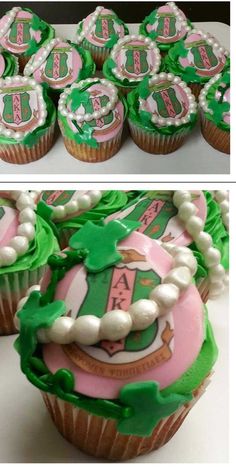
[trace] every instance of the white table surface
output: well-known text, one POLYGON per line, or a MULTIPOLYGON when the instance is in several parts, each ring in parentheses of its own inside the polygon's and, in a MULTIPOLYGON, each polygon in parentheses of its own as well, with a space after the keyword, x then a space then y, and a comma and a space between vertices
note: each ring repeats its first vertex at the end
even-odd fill
MULTIPOLYGON (((19 358, 12 346, 16 336, 0 337, 0 462, 13 463, 48 463, 52 462, 77 463, 102 462, 84 454, 66 441, 58 432, 48 414, 39 391, 29 383, 21 372, 19 366, 19 358)), ((191 411, 180 429, 170 442, 159 450, 147 455, 142 456, 130 462, 187 463, 228 463, 228 312, 228 294, 226 293, 221 297, 208 305, 209 314, 214 330, 216 339, 219 349, 219 356, 211 383, 202 397, 191 411)))
MULTIPOLYGON (((160 156, 147 154, 136 146, 130 137, 127 128, 125 128, 122 148, 114 157, 107 161, 100 163, 87 163, 78 161, 69 154, 64 146, 61 135, 57 140, 53 147, 47 155, 38 161, 25 165, 21 165, 9 164, 0 160, 0 181, 4 179, 4 174, 16 174, 22 175, 21 179, 24 180, 24 174, 69 174, 78 175, 78 182, 81 174, 183 174, 230 174, 230 157, 212 148, 203 138, 198 125, 189 136, 183 146, 177 152, 164 156, 160 156)), ((219 42, 228 49, 230 44, 230 29, 228 25, 218 22, 204 22, 202 23, 195 23, 195 26, 211 33, 215 35, 219 42)), ((55 28, 58 35, 71 39, 75 38, 76 25, 56 25, 55 28)), ((137 25, 129 25, 131 32, 137 32, 137 25)))

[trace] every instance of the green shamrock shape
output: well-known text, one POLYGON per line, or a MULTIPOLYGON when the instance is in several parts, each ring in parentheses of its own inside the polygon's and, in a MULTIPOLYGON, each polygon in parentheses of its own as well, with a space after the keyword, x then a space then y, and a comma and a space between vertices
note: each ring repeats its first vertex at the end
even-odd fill
POLYGON ((150 436, 159 421, 172 414, 181 406, 192 399, 192 394, 183 395, 179 394, 174 394, 164 397, 161 394, 158 383, 151 381, 144 381, 146 382, 133 383, 125 385, 120 392, 120 399, 123 404, 127 406, 123 412, 123 418, 118 423, 118 430, 119 432, 127 435, 132 433, 138 436, 150 436))
POLYGON ((122 258, 121 254, 116 250, 117 243, 129 235, 133 231, 140 226, 139 222, 123 220, 113 220, 104 226, 97 225, 89 221, 77 232, 70 238, 69 245, 73 250, 85 250, 87 253, 84 263, 89 272, 98 272, 120 261, 122 258))

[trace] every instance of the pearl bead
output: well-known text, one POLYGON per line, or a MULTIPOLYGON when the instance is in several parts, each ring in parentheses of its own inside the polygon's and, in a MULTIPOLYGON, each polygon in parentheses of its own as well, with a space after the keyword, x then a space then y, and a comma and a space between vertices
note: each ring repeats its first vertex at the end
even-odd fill
POLYGON ((225 275, 225 271, 224 267, 220 264, 217 265, 213 267, 213 268, 209 270, 209 276, 212 282, 218 281, 218 280, 223 278, 225 275))
POLYGON ((72 329, 72 333, 71 333, 74 338, 75 342, 77 342, 83 345, 92 345, 96 344, 99 340, 100 327, 100 323, 101 323, 99 318, 93 315, 84 315, 86 316, 81 316, 77 318, 72 329))
POLYGON ((186 227, 188 231, 193 237, 193 238, 203 229, 204 225, 203 220, 196 216, 191 216, 187 222, 186 223, 186 227))
POLYGON ((229 210, 229 202, 226 200, 222 201, 222 203, 221 201, 220 206, 222 213, 227 213, 229 210))
POLYGON ((106 313, 102 318, 101 323, 100 334, 102 339, 107 339, 112 341, 116 341, 121 339, 127 336, 130 331, 132 326, 132 322, 130 314, 122 310, 113 310, 106 313))
POLYGON ((192 203, 187 201, 180 205, 178 215, 181 220, 186 221, 191 217, 191 216, 196 214, 197 210, 196 206, 192 203))
POLYGON ((176 207, 179 208, 182 203, 186 201, 188 202, 191 201, 191 194, 187 191, 175 191, 174 195, 173 196, 173 201, 176 207))
POLYGON ((140 331, 145 329, 151 325, 158 318, 159 312, 158 306, 154 301, 145 299, 141 299, 136 302, 130 306, 128 311, 131 317, 132 323, 132 331, 138 330, 140 331))
POLYGON ((101 199, 102 195, 100 191, 96 190, 94 190, 90 192, 90 200, 91 200, 93 204, 97 204, 101 199))
MULTIPOLYGON (((20 223, 29 222, 34 225, 36 222, 36 215, 34 211, 34 210, 29 207, 26 207, 21 211, 19 215, 19 219, 20 223)), ((34 201, 33 202, 34 204, 34 201)))
POLYGON ((226 199, 228 199, 228 193, 227 191, 219 190, 215 192, 215 199, 220 203, 226 199))
POLYGON ((55 206, 53 210, 53 218, 62 219, 65 217, 65 208, 66 207, 58 205, 60 206, 55 206))
POLYGON ((80 209, 87 209, 91 207, 91 203, 90 196, 88 195, 84 195, 79 197, 78 196, 77 202, 80 209))
POLYGON ((20 225, 17 230, 18 235, 27 237, 28 240, 33 240, 35 235, 35 230, 32 224, 28 222, 20 225))
POLYGON ((27 252, 29 245, 28 239, 26 237, 22 236, 15 236, 14 239, 13 237, 9 243, 9 247, 10 246, 16 251, 17 255, 21 256, 27 252))
POLYGON ((72 214, 78 211, 78 205, 76 200, 72 200, 65 206, 66 210, 67 215, 68 214, 72 214))
POLYGON ((48 338, 54 342, 58 344, 62 344, 62 345, 70 343, 71 339, 70 334, 71 328, 72 328, 74 324, 74 320, 72 318, 64 316, 56 319, 51 327, 48 329, 47 334, 48 338))
POLYGON ((181 291, 183 291, 187 289, 191 283, 192 279, 191 274, 189 268, 185 267, 186 266, 182 266, 177 268, 172 269, 168 275, 163 279, 163 283, 171 283, 177 286, 180 290, 181 291))
POLYGON ((9 246, 5 246, 1 248, 0 253, 0 265, 5 266, 9 266, 13 264, 17 259, 17 254, 15 250, 11 247, 9 246))
POLYGON ((200 251, 204 252, 205 251, 210 247, 212 246, 212 237, 206 232, 202 232, 204 231, 200 232, 198 236, 195 241, 196 241, 196 244, 200 251))
POLYGON ((23 310, 22 309, 27 301, 28 301, 28 297, 27 296, 22 298, 21 298, 17 305, 17 311, 23 310))
POLYGON ((175 266, 185 266, 189 268, 193 276, 194 275, 195 275, 197 268, 197 262, 195 258, 191 253, 191 255, 187 254, 179 254, 175 256, 175 266))
POLYGON ((27 207, 29 207, 33 208, 34 206, 34 202, 32 198, 26 193, 22 193, 18 199, 17 198, 16 205, 17 209, 21 211, 22 210, 27 207))
POLYGON ((173 284, 164 283, 160 285, 159 285, 152 290, 150 294, 150 299, 155 301, 159 306, 161 310, 166 309, 164 308, 169 309, 173 307, 179 298, 179 289, 173 284))
POLYGON ((45 344, 49 343, 50 342, 50 338, 48 336, 48 329, 46 328, 40 328, 37 332, 37 338, 40 343, 45 344))
POLYGON ((30 296, 31 293, 36 291, 40 291, 40 285, 38 284, 36 285, 34 285, 30 287, 27 291, 26 295, 29 296, 30 296))
POLYGON ((211 267, 217 265, 220 261, 221 257, 220 253, 216 248, 212 247, 210 247, 205 253, 204 260, 205 258, 205 262, 207 266, 207 267, 211 267))

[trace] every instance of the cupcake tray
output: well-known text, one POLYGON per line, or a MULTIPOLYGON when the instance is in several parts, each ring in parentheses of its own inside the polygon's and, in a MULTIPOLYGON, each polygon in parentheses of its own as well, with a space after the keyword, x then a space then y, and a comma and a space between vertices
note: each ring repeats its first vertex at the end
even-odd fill
MULTIPOLYGON (((38 161, 24 165, 19 165, 11 164, 0 161, 0 181, 1 175, 8 174, 10 175, 15 174, 19 175, 26 181, 27 175, 46 174, 74 174, 74 181, 81 179, 80 175, 113 174, 230 174, 230 157, 212 148, 203 138, 198 124, 188 138, 183 146, 177 151, 171 154, 163 156, 157 155, 153 155, 146 153, 137 147, 129 135, 128 129, 126 124, 123 136, 123 143, 121 149, 114 157, 107 161, 100 163, 89 163, 81 162, 73 158, 66 150, 63 143, 62 136, 58 136, 56 142, 48 154, 38 161)), ((223 46, 229 49, 230 43, 230 26, 219 22, 200 22, 194 24, 196 28, 202 29, 213 34, 221 42, 223 46)), ((74 40, 76 29, 76 25, 54 25, 57 35, 74 40)), ((138 24, 129 24, 130 32, 136 33, 138 30, 138 24)), ((28 179, 32 181, 38 179, 30 177, 28 179)))

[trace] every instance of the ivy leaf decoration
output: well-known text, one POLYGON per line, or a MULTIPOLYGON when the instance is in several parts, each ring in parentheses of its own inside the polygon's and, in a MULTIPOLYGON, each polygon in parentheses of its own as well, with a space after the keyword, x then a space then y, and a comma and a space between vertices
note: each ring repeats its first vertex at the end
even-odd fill
POLYGON ((214 119, 215 123, 218 124, 222 121, 222 117, 223 113, 227 113, 228 112, 230 108, 230 104, 227 102, 221 102, 221 103, 217 101, 211 101, 208 106, 213 111, 214 119))
POLYGON ((105 44, 105 48, 107 48, 111 49, 117 42, 119 38, 118 34, 116 33, 117 34, 112 34, 110 38, 105 44))
POLYGON ((107 224, 102 226, 94 224, 93 222, 89 221, 77 232, 69 239, 69 246, 75 250, 85 250, 87 254, 84 261, 86 268, 91 272, 99 272, 110 266, 119 262, 122 258, 121 254, 117 251, 117 243, 125 238, 133 231, 140 226, 139 222, 123 220, 113 220, 107 224))
POLYGON ((176 47, 176 51, 177 51, 179 56, 185 58, 183 57, 187 57, 189 51, 185 46, 185 44, 183 40, 181 40, 176 47))
POLYGON ((29 42, 29 46, 27 50, 25 51, 24 55, 26 56, 30 56, 35 54, 38 50, 38 45, 35 39, 33 37, 29 42))
POLYGON ((90 123, 85 122, 82 127, 79 127, 75 121, 73 120, 74 125, 77 127, 79 133, 75 134, 75 141, 79 144, 86 144, 90 146, 91 147, 96 148, 98 147, 98 143, 95 138, 92 137, 94 130, 94 128, 93 127, 88 124, 90 123))
POLYGON ((156 31, 152 30, 148 35, 149 39, 150 38, 154 41, 157 39, 158 35, 156 31))
POLYGON ((115 62, 112 58, 108 58, 106 62, 106 66, 107 66, 109 70, 111 70, 117 66, 115 62))
POLYGON ((149 80, 148 76, 147 78, 146 76, 141 82, 139 85, 139 93, 141 98, 145 100, 148 99, 146 98, 150 95, 149 84, 148 86, 149 80))
POLYGON ((147 22, 151 25, 155 24, 155 23, 157 20, 157 10, 154 10, 147 18, 147 22))
POLYGON ((72 112, 74 112, 82 105, 86 106, 88 104, 90 97, 90 93, 83 90, 82 91, 75 87, 76 88, 72 89, 70 96, 71 102, 71 108, 72 112))
POLYGON ((186 67, 184 71, 184 79, 186 83, 191 82, 193 82, 197 80, 197 78, 196 69, 192 67, 186 67))
POLYGON ((144 381, 146 382, 133 383, 125 385, 120 392, 120 400, 126 407, 123 413, 123 418, 118 423, 118 432, 125 434, 129 434, 131 433, 138 436, 150 436, 158 422, 175 412, 178 408, 192 399, 192 394, 182 395, 176 393, 163 397, 160 392, 158 383, 151 381, 144 381))

